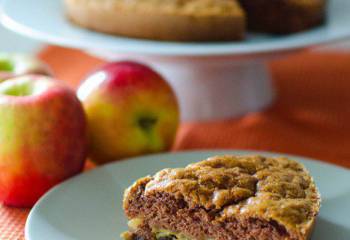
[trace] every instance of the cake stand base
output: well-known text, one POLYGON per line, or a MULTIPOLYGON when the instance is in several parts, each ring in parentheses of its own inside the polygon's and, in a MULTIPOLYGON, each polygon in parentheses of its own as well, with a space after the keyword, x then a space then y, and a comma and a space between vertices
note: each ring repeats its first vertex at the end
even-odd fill
POLYGON ((115 60, 132 60, 142 62, 152 66, 164 76, 173 88, 178 97, 181 110, 182 120, 189 121, 206 121, 231 118, 243 115, 250 112, 262 110, 272 103, 274 96, 274 92, 269 71, 266 64, 266 59, 262 59, 258 57, 247 59, 240 57, 218 57, 213 59, 213 57, 165 57, 124 55, 106 54, 93 52, 93 55, 101 57, 110 61, 115 60))

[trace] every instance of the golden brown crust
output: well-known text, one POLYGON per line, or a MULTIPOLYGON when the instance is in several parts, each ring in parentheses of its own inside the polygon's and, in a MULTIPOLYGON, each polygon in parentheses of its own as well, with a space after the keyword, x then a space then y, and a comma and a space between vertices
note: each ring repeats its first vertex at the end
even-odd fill
POLYGON ((65 0, 66 10, 68 16, 71 21, 83 27, 102 32, 133 37, 160 40, 189 41, 214 41, 239 40, 244 37, 245 27, 245 17, 243 12, 237 3, 231 0, 179 0, 161 1, 157 0, 137 1, 105 0, 65 0))
POLYGON ((217 213, 216 222, 226 222, 233 218, 240 219, 256 218, 268 221, 275 221, 286 229, 293 239, 307 240, 311 234, 315 219, 320 207, 320 197, 312 178, 307 171, 300 163, 284 158, 268 158, 260 156, 246 156, 242 157, 230 156, 218 156, 190 165, 185 168, 171 169, 165 169, 159 172, 153 177, 147 177, 139 180, 125 192, 124 208, 128 209, 128 203, 132 202, 129 197, 138 196, 136 192, 142 187, 144 196, 151 196, 161 193, 169 194, 178 199, 183 199, 191 208, 202 207, 209 211, 213 210, 217 213))

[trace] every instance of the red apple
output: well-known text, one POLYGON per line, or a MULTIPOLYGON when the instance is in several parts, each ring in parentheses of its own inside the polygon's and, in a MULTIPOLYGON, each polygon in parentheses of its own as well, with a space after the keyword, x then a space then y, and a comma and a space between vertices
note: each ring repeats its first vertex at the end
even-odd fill
POLYGON ((82 171, 83 166, 86 155, 86 124, 85 115, 81 104, 73 91, 58 81, 52 81, 52 78, 36 75, 28 75, 4 81, 0 85, 0 201, 7 205, 21 207, 30 207, 49 189, 56 184, 82 171))
POLYGON ((6 53, 0 53, 0 82, 7 79, 27 74, 38 74, 50 76, 51 72, 48 66, 44 63, 34 56, 24 54, 6 53))
POLYGON ((83 103, 88 121, 88 132, 90 145, 89 149, 91 159, 98 163, 104 163, 123 158, 142 154, 158 152, 168 150, 172 145, 175 137, 179 122, 179 112, 178 103, 175 95, 168 83, 157 73, 147 66, 131 62, 114 62, 106 65, 92 73, 87 78, 78 90, 78 96, 83 103))

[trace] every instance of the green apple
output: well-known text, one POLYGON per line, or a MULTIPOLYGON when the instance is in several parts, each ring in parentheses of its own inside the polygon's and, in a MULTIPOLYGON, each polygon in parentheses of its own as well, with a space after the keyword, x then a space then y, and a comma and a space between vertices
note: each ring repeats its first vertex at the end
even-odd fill
POLYGON ((179 122, 179 109, 177 99, 173 91, 166 81, 157 73, 147 66, 131 62, 114 62, 106 65, 90 74, 82 84, 78 90, 78 97, 82 101, 88 120, 89 149, 91 159, 98 163, 104 163, 123 158, 144 154, 165 151, 170 149, 174 141, 179 122))
POLYGON ((82 105, 73 91, 58 81, 53 81, 51 78, 37 75, 26 75, 0 83, 0 201, 7 205, 19 207, 30 207, 49 189, 56 184, 82 171, 87 152, 86 135, 86 120, 82 105))
POLYGON ((10 78, 27 74, 40 74, 50 76, 51 74, 49 67, 34 56, 24 54, 10 53, 0 53, 0 82, 10 78))

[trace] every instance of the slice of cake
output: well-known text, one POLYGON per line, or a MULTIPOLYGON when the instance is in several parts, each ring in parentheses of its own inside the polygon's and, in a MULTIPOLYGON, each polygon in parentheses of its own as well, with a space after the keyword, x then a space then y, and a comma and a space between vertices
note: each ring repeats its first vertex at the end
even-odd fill
POLYGON ((326 16, 327 0, 239 0, 247 15, 248 27, 250 30, 264 32, 282 34, 297 32, 309 29, 324 23, 326 16))
POLYGON ((127 0, 65 0, 66 12, 69 19, 74 23, 80 26, 101 32, 132 37, 159 40, 184 41, 217 41, 240 40, 244 38, 245 32, 245 15, 240 6, 235 0, 127 0))
POLYGON ((126 190, 124 198, 124 209, 129 221, 129 231, 122 234, 123 238, 129 240, 169 240, 176 239, 189 240, 193 239, 200 240, 212 239, 219 240, 308 240, 320 207, 320 196, 312 178, 302 165, 294 161, 284 158, 270 158, 259 156, 217 156, 198 163, 191 164, 184 168, 172 169, 165 169, 154 175, 139 179, 130 187, 126 190))

